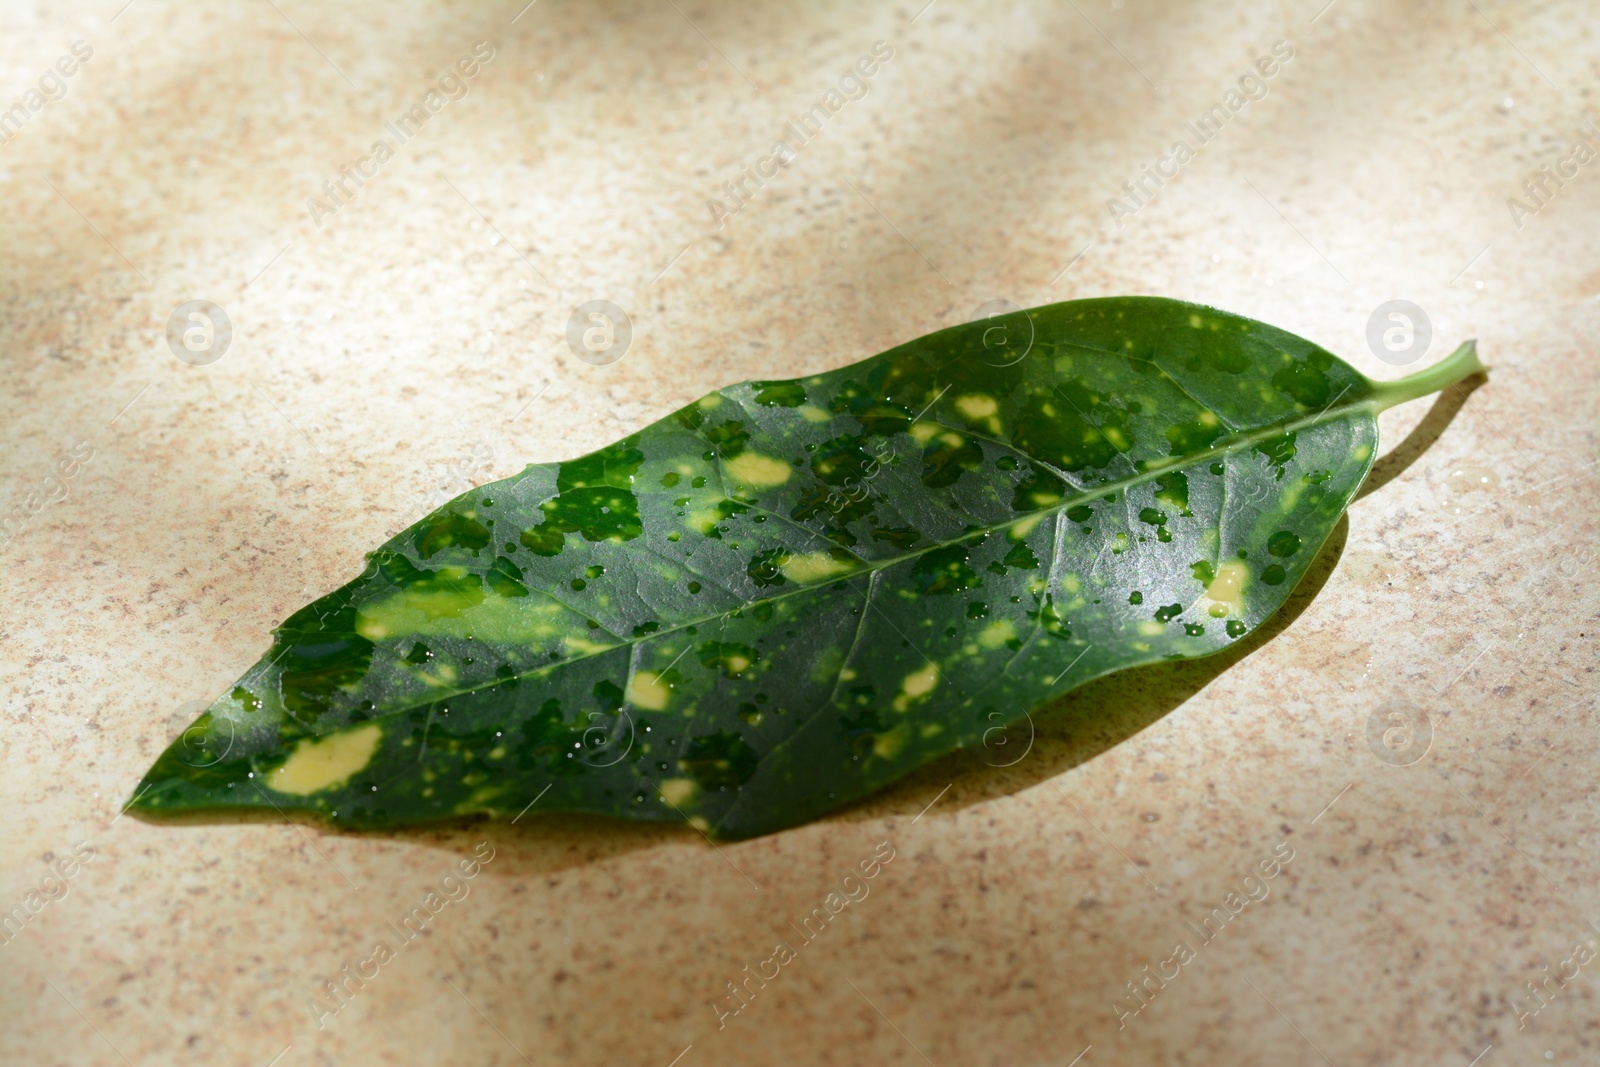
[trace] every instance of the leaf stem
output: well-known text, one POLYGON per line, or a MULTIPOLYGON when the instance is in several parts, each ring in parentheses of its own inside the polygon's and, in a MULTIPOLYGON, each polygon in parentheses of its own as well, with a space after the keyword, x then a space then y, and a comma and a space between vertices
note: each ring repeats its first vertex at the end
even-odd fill
POLYGON ((1401 403, 1429 395, 1453 385, 1475 374, 1486 374, 1488 370, 1479 359, 1475 340, 1468 340, 1459 346, 1452 354, 1431 367, 1394 381, 1373 383, 1372 402, 1376 410, 1381 411, 1401 403))

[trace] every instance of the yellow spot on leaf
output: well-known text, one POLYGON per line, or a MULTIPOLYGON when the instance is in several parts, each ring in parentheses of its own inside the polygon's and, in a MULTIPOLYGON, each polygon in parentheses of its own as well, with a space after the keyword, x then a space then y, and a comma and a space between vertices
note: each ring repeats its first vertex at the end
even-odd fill
POLYGON ((902 692, 905 697, 913 699, 918 699, 926 696, 933 691, 939 681, 939 674, 936 665, 930 661, 921 669, 910 674, 905 677, 902 684, 902 692))
POLYGON ((848 563, 838 560, 826 553, 819 552, 793 556, 781 565, 781 569, 786 577, 799 584, 805 584, 818 582, 849 571, 852 567, 848 563))
POLYGON ((984 649, 995 650, 1000 648, 1017 636, 1013 623, 1008 618, 992 621, 978 636, 978 642, 984 649))
POLYGON ((637 708, 650 711, 661 711, 665 709, 670 699, 671 691, 655 672, 643 671, 635 674, 629 683, 626 695, 628 701, 637 708))
POLYGON ((1027 537, 1038 525, 1044 518, 1044 514, 1035 514, 1013 524, 1008 535, 1014 540, 1021 540, 1027 537))
POLYGON ((433 673, 418 671, 418 677, 427 685, 437 688, 447 688, 455 684, 458 678, 455 668, 448 663, 439 663, 433 673))
MULTIPOLYGON (((1243 589, 1248 579, 1248 568, 1242 561, 1233 561, 1220 566, 1206 590, 1206 597, 1216 605, 1224 607, 1227 613, 1243 614, 1243 589)), ((1213 617, 1219 617, 1211 610, 1213 617)))
POLYGON ((722 517, 715 511, 697 511, 689 514, 686 519, 686 525, 704 535, 709 535, 716 527, 722 517))
POLYGON ((797 409, 799 414, 809 422, 814 423, 822 423, 830 421, 832 417, 830 413, 816 405, 806 404, 797 409))
POLYGON ((958 410, 966 417, 973 420, 988 418, 997 414, 998 408, 995 398, 985 395, 976 394, 959 397, 955 403, 958 410))
POLYGON ((877 736, 874 741, 873 748, 874 755, 886 759, 893 759, 903 748, 910 735, 909 723, 903 723, 893 729, 877 736))
POLYGON ((694 780, 686 778, 674 778, 660 782, 659 790, 662 796, 673 806, 681 806, 691 801, 698 791, 698 785, 694 780))
POLYGON ((792 467, 784 461, 752 452, 745 452, 724 462, 724 469, 740 482, 758 488, 765 488, 783 485, 790 478, 792 467))
POLYGON ((924 445, 943 428, 937 423, 923 421, 915 423, 908 432, 919 445, 924 445))
POLYGON ((810 673, 811 682, 819 685, 828 683, 837 678, 847 681, 854 677, 853 672, 839 670, 845 663, 845 652, 836 646, 831 645, 821 652, 813 663, 810 673))
POLYGON ((361 636, 373 641, 378 641, 387 637, 390 632, 386 626, 363 613, 358 613, 354 629, 361 636))
POLYGON ((301 740, 285 762, 266 776, 267 785, 275 791, 289 795, 304 796, 340 785, 367 766, 376 751, 382 736, 381 728, 375 723, 367 723, 350 730, 317 739, 301 740))

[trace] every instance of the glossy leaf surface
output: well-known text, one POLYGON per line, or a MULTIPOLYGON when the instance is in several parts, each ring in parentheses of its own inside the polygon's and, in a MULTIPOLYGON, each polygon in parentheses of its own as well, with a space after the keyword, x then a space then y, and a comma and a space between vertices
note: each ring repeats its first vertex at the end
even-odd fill
POLYGON ((1376 411, 1481 370, 1470 345, 1430 371, 1381 387, 1305 339, 1210 308, 1150 297, 1064 303, 938 332, 826 375, 728 386, 602 450, 564 463, 540 465, 460 496, 380 548, 358 579, 298 611, 275 631, 274 645, 150 770, 133 807, 150 813, 237 806, 311 809, 346 827, 381 827, 476 813, 515 817, 528 806, 692 823, 709 833, 738 838, 790 826, 838 807, 1098 676, 1160 659, 1206 656, 1242 638, 1280 607, 1364 478, 1377 449, 1376 411))

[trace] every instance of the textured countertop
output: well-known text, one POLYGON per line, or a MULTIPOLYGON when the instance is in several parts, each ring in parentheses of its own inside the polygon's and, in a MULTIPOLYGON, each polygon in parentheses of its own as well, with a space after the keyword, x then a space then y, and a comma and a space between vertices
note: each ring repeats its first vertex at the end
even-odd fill
POLYGON ((0 1062, 38 1064, 936 1064, 1507 1064, 1596 1062, 1600 918, 1595 712, 1600 163, 1593 97, 1600 66, 1592 8, 1577 2, 1106 3, 662 4, 192 5, 102 0, 92 5, 9 4, 0 38, 1 352, 0 709, 0 910, 0 1062), (267 647, 269 627, 359 571, 363 551, 465 487, 604 444, 722 383, 832 369, 1008 300, 1023 306, 1123 292, 1212 303, 1305 335, 1379 378, 1416 370, 1473 336, 1493 371, 1486 385, 1387 412, 1375 476, 1276 623, 1223 657, 1109 678, 1033 715, 1034 745, 1014 767, 976 751, 935 764, 861 805, 793 831, 713 848, 695 832, 562 816, 358 836, 274 819, 156 825, 117 813, 155 754, 267 647), (574 306, 603 298, 627 311, 632 343, 608 366, 578 360, 564 335, 574 306), (1420 306, 1434 337, 1410 367, 1389 365, 1368 345, 1368 318, 1394 298, 1420 306), (175 308, 194 299, 222 307, 232 338, 213 362, 217 333, 180 361, 164 333, 175 308), (808 942, 795 925, 868 858, 887 856, 868 893, 808 942), (795 956, 740 1004, 728 994, 784 941, 795 956), (363 974, 338 1013, 309 1006, 346 969, 363 974), (785 128, 821 101, 827 120, 803 141, 785 128), (414 940, 393 933, 433 892, 429 921, 414 940))

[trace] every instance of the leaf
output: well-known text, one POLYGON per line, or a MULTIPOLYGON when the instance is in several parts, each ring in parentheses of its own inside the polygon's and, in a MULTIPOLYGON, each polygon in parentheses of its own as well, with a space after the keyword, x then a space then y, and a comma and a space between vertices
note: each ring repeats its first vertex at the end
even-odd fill
POLYGON ((708 833, 737 838, 789 827, 852 801, 1090 679, 1142 663, 1209 655, 1244 637, 1280 607, 1366 475, 1377 449, 1377 411, 1482 371, 1470 342, 1437 366, 1396 383, 1375 384, 1317 345, 1256 321, 1163 298, 1113 298, 1057 304, 1028 311, 1035 341, 1023 357, 992 360, 984 323, 952 327, 825 375, 725 387, 597 453, 543 466, 463 494, 372 553, 360 577, 295 613, 276 630, 273 647, 152 766, 132 805, 145 813, 260 806, 312 811, 348 828, 384 827, 471 814, 517 817, 529 807, 692 823, 708 833))

